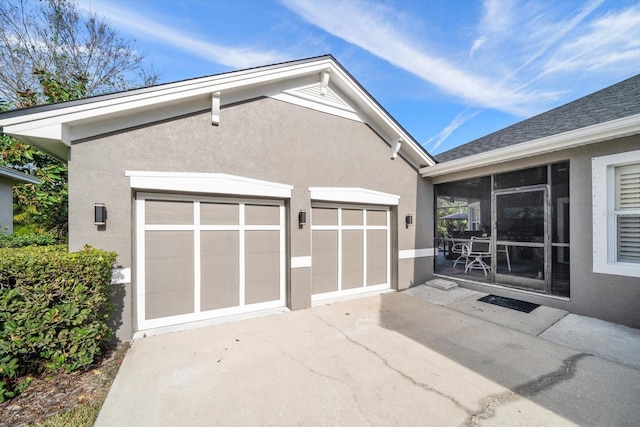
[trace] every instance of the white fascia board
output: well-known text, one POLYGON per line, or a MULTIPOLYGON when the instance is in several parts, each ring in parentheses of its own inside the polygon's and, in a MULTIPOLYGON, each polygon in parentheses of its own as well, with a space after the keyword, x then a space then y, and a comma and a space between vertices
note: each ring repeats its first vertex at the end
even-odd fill
POLYGON ((8 178, 14 181, 31 183, 36 184, 40 184, 40 179, 37 178, 7 167, 0 166, 0 177, 8 178))
POLYGON ((395 206, 399 204, 400 196, 362 188, 342 187, 309 187, 310 196, 311 200, 338 202, 367 204, 384 205, 391 205, 395 206))
POLYGON ((184 81, 160 86, 155 89, 139 93, 101 100, 97 99, 93 102, 80 104, 49 110, 21 115, 4 119, 0 123, 2 127, 23 123, 38 121, 46 125, 48 119, 53 119, 54 122, 69 122, 116 112, 203 95, 208 95, 214 92, 229 90, 238 87, 258 84, 295 77, 307 73, 320 72, 330 66, 332 62, 323 61, 262 70, 251 70, 184 81))
POLYGON ((420 169, 421 177, 434 177, 456 172, 468 170, 547 153, 623 137, 640 133, 640 115, 635 115, 558 134, 478 154, 426 167, 420 169))
POLYGON ((247 70, 164 85, 154 89, 117 97, 110 98, 53 109, 20 115, 0 120, 0 126, 17 136, 40 132, 38 129, 60 124, 79 124, 101 116, 121 113, 128 110, 152 107, 159 104, 164 104, 186 102, 189 98, 208 97, 214 92, 222 92, 222 102, 225 102, 225 92, 241 87, 246 88, 257 85, 270 84, 287 79, 317 74, 319 79, 322 72, 329 70, 331 74, 331 82, 348 95, 354 98, 354 102, 383 129, 389 134, 390 140, 400 138, 405 142, 402 149, 418 164, 434 164, 433 160, 421 150, 409 135, 347 74, 330 59, 326 58, 316 61, 293 64, 271 68, 247 70))
POLYGON ((61 123, 53 123, 48 125, 35 127, 27 123, 10 126, 6 126, 2 129, 4 133, 13 137, 22 137, 39 140, 49 140, 62 142, 65 146, 70 146, 69 131, 69 127, 61 123))
POLYGON ((125 176, 130 177, 130 187, 141 190, 177 191, 181 192, 219 194, 278 198, 285 199, 290 198, 294 186, 221 173, 192 173, 149 171, 126 171, 125 176))
POLYGON ((435 162, 418 146, 411 136, 402 129, 370 96, 342 70, 336 67, 334 71, 332 67, 332 80, 341 90, 352 93, 354 100, 362 111, 366 112, 370 115, 374 115, 378 120, 378 126, 389 130, 384 133, 390 133, 388 142, 392 144, 393 140, 402 139, 404 143, 401 151, 407 153, 418 165, 422 164, 435 165, 435 162), (342 87, 340 80, 348 83, 349 88, 342 87), (334 79, 334 75, 339 75, 340 79, 334 79), (406 147, 411 148, 408 151, 406 147))

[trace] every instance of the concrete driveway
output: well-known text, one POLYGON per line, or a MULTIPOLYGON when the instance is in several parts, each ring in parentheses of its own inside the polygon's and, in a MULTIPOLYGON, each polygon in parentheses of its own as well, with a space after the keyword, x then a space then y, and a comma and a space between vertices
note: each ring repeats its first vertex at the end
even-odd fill
POLYGON ((588 425, 637 425, 640 418, 640 370, 581 352, 512 328, 403 293, 390 293, 313 308, 136 340, 125 359, 95 426, 271 426, 396 425, 409 426, 516 425, 539 426, 588 425))

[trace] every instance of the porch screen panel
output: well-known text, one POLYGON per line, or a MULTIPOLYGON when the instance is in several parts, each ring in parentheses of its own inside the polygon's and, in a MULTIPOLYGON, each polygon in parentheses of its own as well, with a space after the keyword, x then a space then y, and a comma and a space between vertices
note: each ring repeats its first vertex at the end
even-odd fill
POLYGON ((615 168, 615 211, 616 221, 617 261, 621 262, 640 263, 640 164, 633 164, 615 168))
POLYGON ((201 269, 201 310, 204 311, 237 306, 239 302, 239 231, 202 231, 200 235, 201 269))
POLYGON ((147 319, 152 319, 193 312, 194 290, 194 240, 193 231, 146 231, 145 236, 145 251, 146 255, 145 266, 145 295, 145 311, 147 319))

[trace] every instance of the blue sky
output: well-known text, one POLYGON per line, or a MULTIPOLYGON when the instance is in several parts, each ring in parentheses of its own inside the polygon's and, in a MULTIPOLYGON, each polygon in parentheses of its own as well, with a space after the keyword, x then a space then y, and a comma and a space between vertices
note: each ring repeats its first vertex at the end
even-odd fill
POLYGON ((501 0, 404 0, 369 1, 299 0, 79 0, 80 7, 106 17, 122 36, 135 39, 139 49, 147 53, 147 63, 161 73, 161 83, 331 53, 431 154, 437 154, 640 73, 640 2, 620 0, 535 0, 531 1, 501 0))

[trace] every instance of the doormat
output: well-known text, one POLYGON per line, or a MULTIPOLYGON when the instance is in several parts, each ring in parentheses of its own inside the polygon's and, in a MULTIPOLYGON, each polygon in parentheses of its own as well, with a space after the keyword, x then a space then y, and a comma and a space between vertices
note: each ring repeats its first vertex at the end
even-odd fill
POLYGON ((529 313, 540 306, 536 304, 518 300, 494 295, 488 295, 478 299, 479 301, 515 310, 526 313, 529 313))

